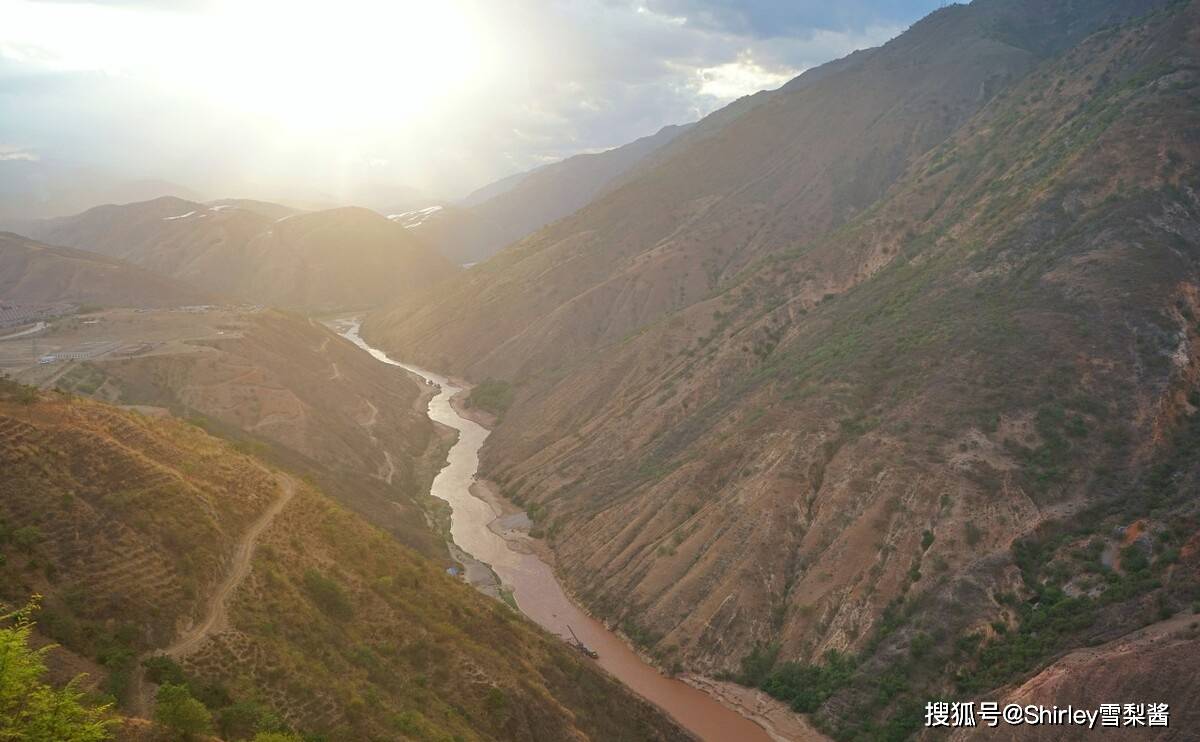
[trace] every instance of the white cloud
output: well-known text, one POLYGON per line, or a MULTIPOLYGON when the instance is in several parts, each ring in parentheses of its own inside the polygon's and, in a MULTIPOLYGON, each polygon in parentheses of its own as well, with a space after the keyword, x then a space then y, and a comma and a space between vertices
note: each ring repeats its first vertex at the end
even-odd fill
MULTIPOLYGON (((0 0, 0 116, 6 140, 28 143, 48 159, 87 158, 99 165, 130 169, 153 162, 159 176, 216 193, 239 191, 248 182, 263 198, 282 185, 327 189, 361 180, 391 180, 443 194, 463 192, 497 177, 572 154, 617 146, 671 124, 689 122, 742 95, 779 86, 801 70, 885 40, 902 30, 891 26, 833 30, 811 27, 787 35, 758 33, 752 24, 722 22, 724 0, 487 0, 292 2, 284 0, 186 0, 187 12, 171 12, 148 0, 55 3, 0 0)), ((778 0, 778 13, 792 12, 787 0, 778 0)))
POLYGON ((746 53, 735 61, 697 70, 698 92, 722 100, 730 100, 762 90, 776 88, 799 74, 800 70, 786 69, 768 69, 755 61, 746 53))
POLYGON ((27 148, 23 148, 10 145, 0 145, 0 161, 26 161, 35 162, 41 159, 35 152, 27 148))

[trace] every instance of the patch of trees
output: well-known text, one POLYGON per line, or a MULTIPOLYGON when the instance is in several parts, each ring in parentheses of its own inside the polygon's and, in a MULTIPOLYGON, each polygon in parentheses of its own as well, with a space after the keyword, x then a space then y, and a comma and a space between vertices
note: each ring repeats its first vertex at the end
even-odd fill
POLYGON ((503 415, 512 403, 514 394, 512 385, 507 381, 489 378, 472 388, 468 396, 468 402, 470 406, 483 410, 498 417, 503 415))

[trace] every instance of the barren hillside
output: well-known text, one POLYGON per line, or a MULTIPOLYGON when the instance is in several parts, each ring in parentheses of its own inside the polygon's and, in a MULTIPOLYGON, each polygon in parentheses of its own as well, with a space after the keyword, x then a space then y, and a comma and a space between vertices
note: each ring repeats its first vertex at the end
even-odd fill
POLYGON ((119 260, 84 251, 47 245, 10 233, 0 233, 0 299, 16 303, 56 303, 60 302, 111 306, 166 307, 205 303, 214 300, 213 295, 119 260))

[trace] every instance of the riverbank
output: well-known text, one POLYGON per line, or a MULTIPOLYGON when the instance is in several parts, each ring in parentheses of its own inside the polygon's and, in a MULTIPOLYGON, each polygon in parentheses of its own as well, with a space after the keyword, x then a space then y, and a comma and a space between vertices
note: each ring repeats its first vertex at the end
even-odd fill
POLYGON ((446 462, 433 481, 429 494, 450 505, 450 537, 458 549, 491 569, 502 583, 504 599, 541 627, 568 643, 572 635, 598 653, 596 664, 643 698, 648 700, 701 740, 752 742, 771 742, 772 737, 756 722, 699 689, 664 674, 633 650, 626 641, 578 607, 559 582, 551 566, 552 556, 540 541, 529 538, 525 513, 500 497, 499 491, 478 480, 479 453, 490 432, 478 411, 466 407, 460 397, 469 388, 434 372, 398 362, 366 343, 359 335, 357 322, 347 321, 338 328, 342 334, 380 362, 400 367, 438 386, 438 392, 429 403, 426 413, 430 419, 458 431, 458 438, 446 456, 446 462))
MULTIPOLYGON (((788 705, 757 689, 694 674, 682 674, 678 679, 713 698, 729 709, 752 721, 764 730, 773 742, 829 742, 829 738, 817 730, 803 717, 792 711, 788 705)), ((555 554, 543 540, 530 535, 532 523, 524 509, 504 497, 496 483, 484 478, 476 478, 471 487, 471 493, 491 506, 497 515, 488 525, 489 530, 506 541, 509 547, 519 553, 534 555, 553 569, 556 562, 555 554)), ((465 385, 451 400, 452 407, 461 415, 489 429, 495 424, 495 418, 465 404, 471 387, 465 385)), ((648 664, 655 664, 622 635, 629 649, 639 655, 648 664)), ((568 593, 572 600, 583 609, 576 599, 568 593)))
POLYGON ((460 416, 476 423, 489 431, 493 429, 498 421, 495 415, 470 405, 469 397, 472 386, 468 382, 452 378, 451 381, 461 388, 461 391, 450 399, 450 403, 455 412, 460 416))

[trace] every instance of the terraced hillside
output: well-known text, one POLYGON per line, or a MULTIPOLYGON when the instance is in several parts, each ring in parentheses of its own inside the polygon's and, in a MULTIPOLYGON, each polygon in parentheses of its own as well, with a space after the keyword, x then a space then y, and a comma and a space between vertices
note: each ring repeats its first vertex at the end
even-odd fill
MULTIPOLYGON (((182 418, 196 417, 217 432, 236 437, 294 471, 314 478, 330 494, 428 556, 445 558, 445 547, 425 526, 424 505, 433 476, 442 465, 447 442, 443 441, 423 412, 427 391, 406 373, 382 366, 316 321, 276 311, 230 314, 221 322, 224 336, 190 343, 191 351, 98 361, 74 372, 92 379, 95 394, 111 402, 166 407, 182 418)), ((71 388, 74 377, 69 374, 59 383, 71 388)))
MULTIPOLYGON (((332 739, 686 739, 685 735, 646 704, 634 698, 566 646, 520 618, 503 604, 486 598, 307 485, 301 485, 260 537, 247 580, 236 590, 228 625, 183 658, 183 667, 157 660, 148 674, 150 681, 182 680, 216 715, 218 729, 226 739, 244 739, 263 728, 290 728, 332 739)), ((190 424, 169 419, 151 420, 97 402, 35 391, 6 381, 0 389, 0 462, 6 475, 0 484, 1 550, 4 560, 0 595, 9 604, 22 604, 33 591, 45 596, 38 629, 62 644, 60 663, 103 673, 100 690, 124 700, 137 656, 164 646, 202 613, 200 607, 228 569, 233 544, 270 503, 280 502, 277 479, 260 463, 190 424)))
MULTIPOLYGON (((945 138, 858 194, 854 210, 808 211, 807 194, 827 192, 821 177, 774 169, 797 199, 783 206, 751 176, 710 202, 683 198, 648 241, 626 238, 629 218, 603 220, 607 198, 575 216, 578 233, 557 225, 463 276, 480 302, 474 310, 376 319, 365 328, 391 349, 507 387, 513 401, 490 439, 483 466, 514 501, 527 504, 559 557, 560 573, 585 602, 664 663, 733 676, 783 697, 842 739, 901 739, 915 732, 921 699, 1011 694, 1049 665, 1064 688, 1084 689, 1087 663, 1050 664, 1075 648, 1111 643, 1196 607, 1200 508, 1195 497, 1200 400, 1200 212, 1197 131, 1200 120, 1200 4, 1184 1, 1097 31, 1101 5, 978 3, 941 10, 883 49, 851 57, 789 85, 797 99, 917 44, 929 60, 969 43, 963 34, 936 34, 975 18, 983 40, 1029 52, 995 94, 947 125, 945 138), (749 201, 763 216, 721 231, 707 213, 749 201), (675 257, 707 258, 726 251, 705 277, 675 257), (691 271, 696 287, 663 282, 691 271), (796 231, 779 230, 800 212, 796 231)), ((751 124, 799 153, 806 145, 792 118, 766 119, 792 103, 766 101, 726 123, 686 160, 663 163, 647 181, 666 193, 666 168, 729 169, 706 159, 755 147, 751 124)), ((1133 698, 1155 687, 1153 662, 1133 661, 1106 686, 1133 698)), ((1198 695, 1194 675, 1177 678, 1180 698, 1198 695)))
POLYGON ((107 667, 106 689, 115 696, 123 696, 136 653, 164 644, 194 616, 219 579, 238 533, 275 497, 276 483, 258 464, 192 426, 172 421, 155 422, 86 400, 57 396, 0 403, 0 459, 5 475, 0 483, 0 517, 3 521, 5 566, 1 596, 11 605, 22 605, 34 592, 47 596, 39 622, 45 634, 107 667))

